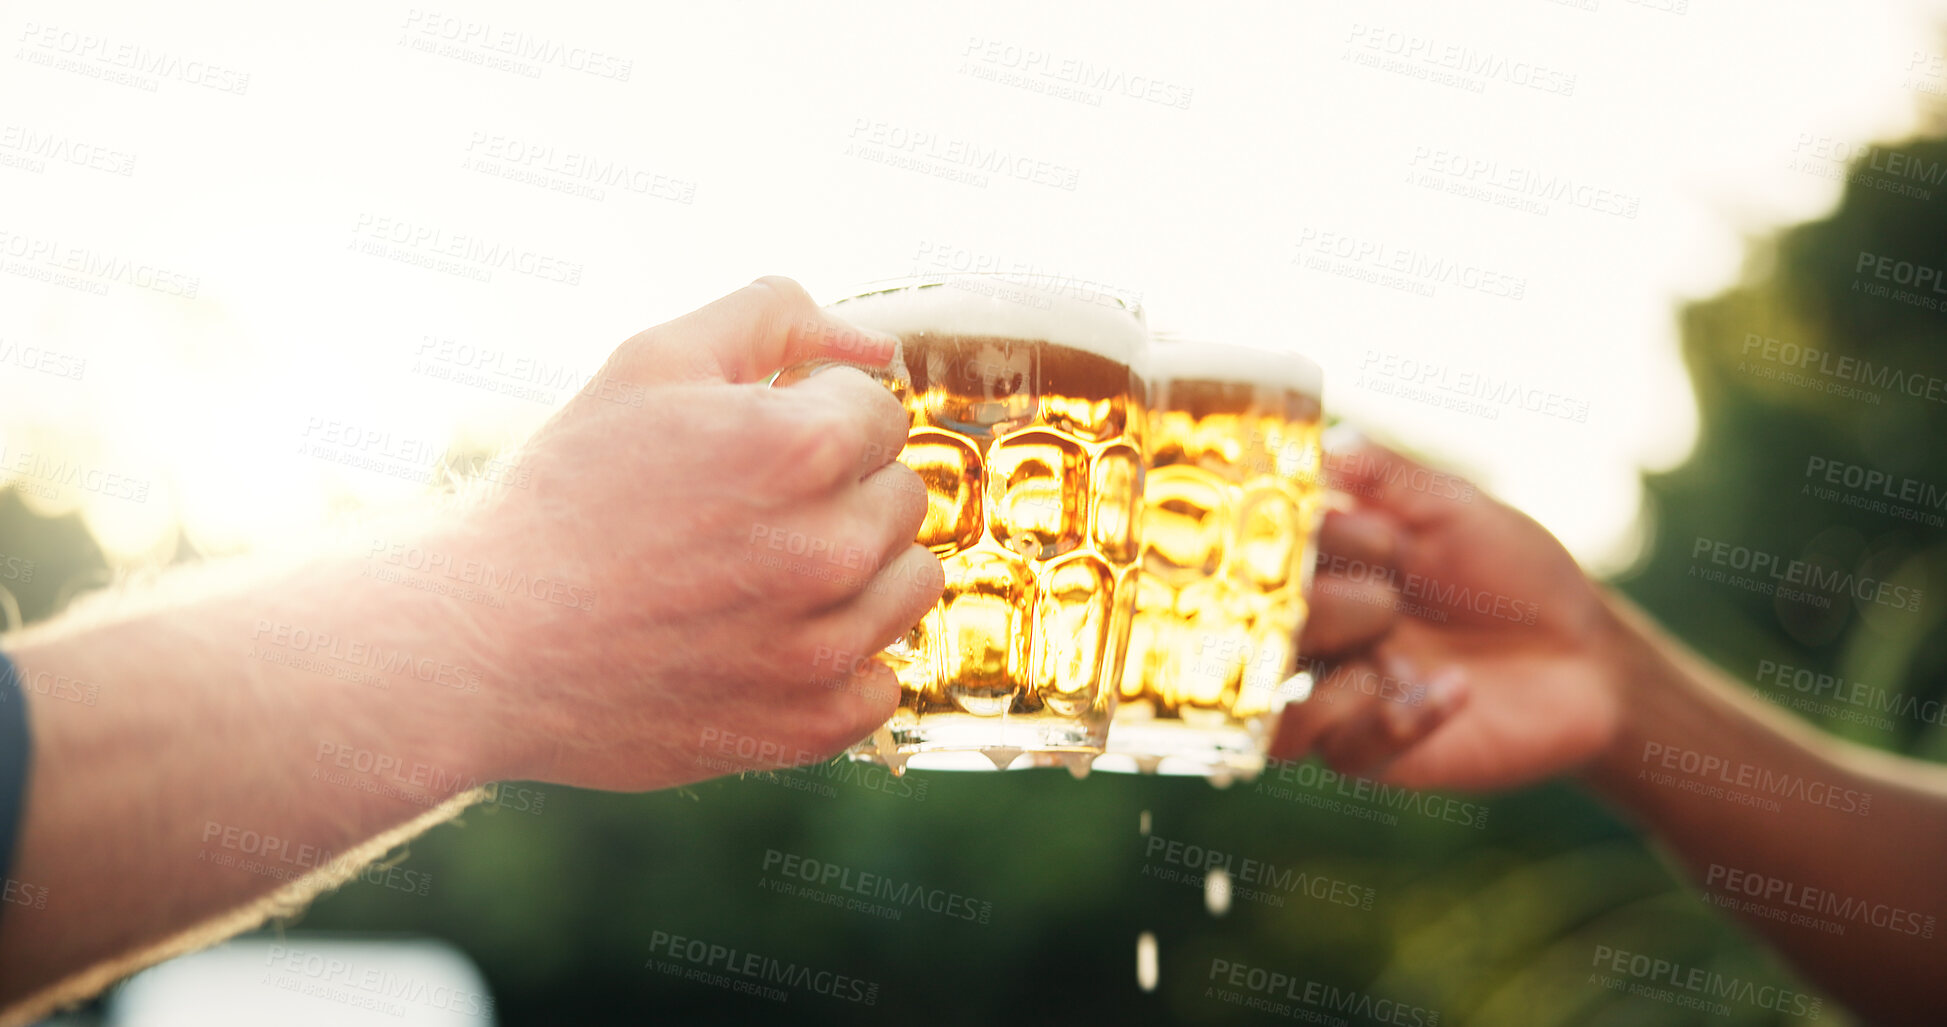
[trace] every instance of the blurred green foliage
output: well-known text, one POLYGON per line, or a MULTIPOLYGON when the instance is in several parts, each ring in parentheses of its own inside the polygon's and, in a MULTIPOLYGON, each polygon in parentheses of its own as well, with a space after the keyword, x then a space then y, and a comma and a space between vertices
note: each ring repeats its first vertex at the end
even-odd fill
MULTIPOLYGON (((1039 772, 924 776, 925 788, 840 766, 641 795, 596 794, 543 785, 540 813, 485 806, 415 842, 406 866, 432 875, 426 896, 355 881, 315 904, 296 929, 413 932, 451 940, 482 964, 507 1023, 1258 1023, 1284 1018, 1224 1002, 1210 992, 1216 959, 1403 1004, 1395 1022, 1449 1025, 1768 1024, 1794 1020, 1746 1003, 1718 1016, 1611 991, 1590 980, 1597 945, 1801 990, 1812 990, 1678 879, 1646 840, 1567 784, 1469 800, 1485 810, 1478 827, 1276 776, 1220 791, 1198 781, 1039 772), (666 975, 649 965, 659 930, 877 983, 871 1007, 795 990, 783 1005, 666 975), (1241 893, 1221 918, 1206 911, 1200 887, 1163 879, 1137 825, 1146 810, 1154 837, 1219 850, 1370 893, 1371 909, 1294 890, 1273 905, 1241 893), (895 920, 767 889, 770 852, 799 855, 992 904, 985 924, 906 907, 895 920), (1147 930, 1160 940, 1160 985, 1149 994, 1136 987, 1136 937, 1147 930), (1343 810, 1390 811, 1396 824, 1343 810)), ((1869 293, 1861 253, 1947 269, 1947 220, 1937 199, 1890 190, 1866 156, 1833 215, 1757 243, 1743 284, 1683 311, 1683 343, 1701 414, 1700 440, 1688 463, 1648 481, 1646 557, 1619 585, 1687 641, 1759 692, 1783 700, 1797 694, 1757 679, 1761 660, 1792 665, 1931 700, 1946 693, 1947 530, 1813 495, 1808 460, 1843 461, 1947 489, 1947 416, 1941 402, 1778 360, 1786 342, 1921 377, 1947 377, 1947 309, 1869 293), (1918 615, 1839 597, 1826 609, 1698 579, 1693 549, 1699 537, 1895 579, 1924 590, 1918 615), (1863 387, 1877 399, 1831 391, 1863 387)), ((40 554, 47 578, 19 598, 30 620, 56 608, 61 580, 87 578, 101 561, 71 521, 32 523, 11 500, 0 511, 0 536, 40 554)), ((1889 728, 1839 719, 1832 702, 1802 714, 1857 742, 1939 759, 1947 756, 1942 727, 1895 715, 1889 728)), ((1947 142, 1927 138, 1878 151, 1947 168, 1947 142)), ((1646 419, 1671 415, 1651 408, 1605 415, 1646 419)), ((1818 1022, 1848 1022, 1830 1006, 1818 1022)))

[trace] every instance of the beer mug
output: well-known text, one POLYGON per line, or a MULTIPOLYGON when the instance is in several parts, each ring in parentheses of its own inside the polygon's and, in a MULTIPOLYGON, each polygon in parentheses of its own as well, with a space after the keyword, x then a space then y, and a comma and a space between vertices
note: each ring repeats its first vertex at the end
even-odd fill
POLYGON ((1164 338, 1152 348, 1149 364, 1148 457, 1142 532, 1144 538, 1133 626, 1106 755, 1093 764, 1101 770, 1197 774, 1221 783, 1258 774, 1283 704, 1309 695, 1310 678, 1296 675, 1298 636, 1306 619, 1315 532, 1325 503, 1321 446, 1321 369, 1294 353, 1164 338))
POLYGON ((918 539, 940 557, 946 575, 942 598, 903 639, 879 655, 897 674, 902 696, 892 719, 850 754, 893 769, 1006 769, 1024 752, 1082 773, 1105 746, 1135 603, 1146 428, 1142 363, 1149 345, 1144 315, 1134 299, 1077 283, 994 274, 951 274, 913 278, 872 286, 829 306, 847 322, 897 335, 902 343, 889 371, 877 372, 913 416, 908 440, 899 457, 926 483, 928 507, 918 539))

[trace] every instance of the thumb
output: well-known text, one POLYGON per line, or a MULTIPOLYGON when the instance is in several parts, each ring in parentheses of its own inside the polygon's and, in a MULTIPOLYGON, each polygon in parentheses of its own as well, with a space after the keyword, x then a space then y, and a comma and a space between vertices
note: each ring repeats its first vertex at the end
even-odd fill
POLYGON ((638 334, 611 355, 607 371, 619 379, 642 383, 706 380, 740 383, 759 381, 791 365, 818 358, 872 368, 886 367, 898 348, 895 336, 854 326, 821 309, 798 283, 788 278, 768 276, 692 312, 638 334))

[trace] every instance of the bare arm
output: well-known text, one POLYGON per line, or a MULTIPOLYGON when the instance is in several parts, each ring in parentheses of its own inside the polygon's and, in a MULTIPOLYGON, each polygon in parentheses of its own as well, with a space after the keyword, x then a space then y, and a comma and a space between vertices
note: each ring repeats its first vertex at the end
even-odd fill
POLYGON ((1471 487, 1374 446, 1337 457, 1361 508, 1326 523, 1305 651, 1334 661, 1334 669, 1309 701, 1287 708, 1275 750, 1284 756, 1316 752, 1338 769, 1414 787, 1498 790, 1574 773, 1670 848, 1715 900, 1767 938, 1808 976, 1866 1015, 1898 1022, 1935 1022, 1943 999, 1935 921, 1947 904, 1947 769, 1834 740, 1749 695, 1621 599, 1591 582, 1545 528, 1471 487), (1375 673, 1427 686, 1418 701, 1395 701, 1422 692, 1371 688, 1375 673), (1845 924, 1838 935, 1807 920, 1845 924))
POLYGON ((7 907, 0 929, 0 1019, 19 1023, 159 959, 208 944, 297 907, 399 842, 464 808, 484 781, 514 779, 636 791, 830 757, 890 716, 898 691, 890 670, 866 658, 904 632, 939 596, 939 562, 914 542, 926 498, 916 474, 896 462, 909 422, 887 390, 851 368, 824 371, 786 389, 759 384, 772 369, 814 356, 883 365, 894 342, 827 317, 790 281, 766 280, 632 339, 618 349, 596 381, 534 436, 501 489, 354 550, 202 590, 195 599, 149 597, 89 619, 69 617, 5 643, 29 687, 35 753, 13 877, 46 897, 45 908, 7 907), (421 588, 459 582, 493 593, 485 603, 421 588))
POLYGON ((36 632, 9 646, 20 675, 44 687, 28 689, 35 753, 13 879, 37 890, 44 907, 9 906, 0 927, 0 997, 12 1001, 71 974, 58 992, 68 999, 90 995, 135 968, 218 940, 281 912, 293 912, 318 891, 340 883, 397 842, 459 811, 477 787, 516 765, 484 744, 492 695, 480 691, 494 654, 465 640, 467 625, 450 604, 363 576, 349 560, 325 560, 269 582, 187 604, 160 607, 92 627, 36 632))
POLYGON ((1825 735, 1752 697, 1619 600, 1614 656, 1627 711, 1611 746, 1581 774, 1585 781, 1671 848, 1707 892, 1766 938, 1812 979, 1876 1022, 1937 1023, 1947 988, 1938 975, 1947 946, 1936 924, 1947 902, 1947 768, 1889 755, 1825 735), (1842 934, 1820 924, 1842 924, 1842 934))

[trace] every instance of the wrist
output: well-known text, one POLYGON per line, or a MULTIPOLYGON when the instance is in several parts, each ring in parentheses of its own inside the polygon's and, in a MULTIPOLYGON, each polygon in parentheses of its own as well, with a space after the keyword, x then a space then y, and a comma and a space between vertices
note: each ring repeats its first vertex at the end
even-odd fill
POLYGON ((1669 743, 1672 730, 1680 730, 1692 720, 1682 712, 1691 704, 1689 669, 1653 622, 1622 595, 1604 587, 1602 591, 1603 615, 1597 647, 1597 664, 1605 678, 1617 712, 1614 728, 1606 745, 1579 773, 1584 782, 1601 793, 1617 799, 1637 779, 1646 745, 1657 742, 1669 743))
MULTIPOLYGON (((545 689, 563 686, 562 667, 549 665, 548 655, 558 653, 583 625, 563 622, 566 617, 588 615, 547 600, 562 591, 556 575, 539 569, 539 558, 522 550, 521 542, 496 529, 499 519, 489 510, 473 506, 410 536, 428 554, 421 568, 404 572, 413 588, 428 588, 427 607, 435 611, 425 633, 429 650, 440 646, 453 679, 444 688, 414 681, 424 700, 423 716, 441 730, 440 748, 479 781, 544 779, 560 725, 554 723, 559 705, 545 702, 545 689)), ((378 573, 414 562, 414 556, 398 557, 396 548, 374 558, 378 573)))
POLYGON ((263 649, 288 648, 275 656, 305 657, 303 680, 328 675, 335 687, 298 689, 297 716, 315 751, 307 753, 324 773, 369 775, 382 766, 387 792, 442 799, 486 782, 511 777, 521 765, 510 745, 509 684, 504 670, 510 632, 501 620, 508 604, 466 580, 476 558, 462 520, 447 520, 375 527, 347 548, 312 565, 262 603, 253 632, 263 649))

